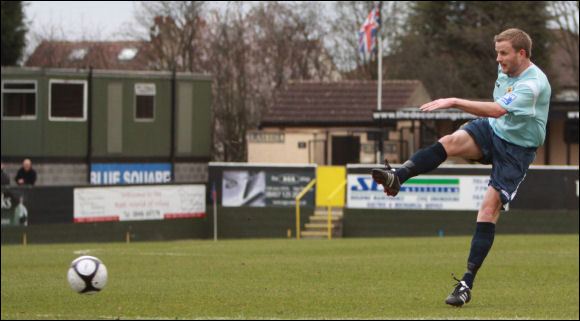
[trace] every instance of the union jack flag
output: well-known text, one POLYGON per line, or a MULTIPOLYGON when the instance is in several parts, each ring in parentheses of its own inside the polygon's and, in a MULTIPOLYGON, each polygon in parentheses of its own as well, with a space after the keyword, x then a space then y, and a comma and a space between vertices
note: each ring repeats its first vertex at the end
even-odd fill
POLYGON ((373 52, 376 48, 376 34, 380 25, 380 1, 376 7, 372 10, 360 28, 359 49, 360 52, 373 52))

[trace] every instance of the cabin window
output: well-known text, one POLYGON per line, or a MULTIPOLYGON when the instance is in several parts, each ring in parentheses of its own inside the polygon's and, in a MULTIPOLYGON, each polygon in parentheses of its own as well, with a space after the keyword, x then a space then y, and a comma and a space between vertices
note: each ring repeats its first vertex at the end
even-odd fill
POLYGON ((155 84, 149 84, 141 83, 139 84, 135 84, 135 121, 153 121, 155 112, 154 113, 156 89, 155 84))
POLYGON ((49 120, 54 121, 85 121, 87 112, 87 81, 83 80, 58 80, 52 79, 49 83, 49 120))
POLYGON ((36 119, 36 111, 37 85, 36 81, 29 81, 11 80, 2 82, 2 118, 11 119, 36 119))

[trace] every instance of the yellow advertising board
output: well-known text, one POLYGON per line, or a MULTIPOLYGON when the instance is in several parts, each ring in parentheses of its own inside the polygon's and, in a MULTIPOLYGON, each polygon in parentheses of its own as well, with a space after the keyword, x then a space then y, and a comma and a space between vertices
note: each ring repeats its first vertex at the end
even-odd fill
POLYGON ((346 179, 346 168, 339 166, 317 166, 317 173, 316 196, 316 206, 323 206, 344 207, 345 203, 345 189, 347 187, 342 184, 346 179), (334 192, 334 197, 330 200, 327 198, 334 192), (342 190, 338 191, 336 190, 341 188, 342 190))

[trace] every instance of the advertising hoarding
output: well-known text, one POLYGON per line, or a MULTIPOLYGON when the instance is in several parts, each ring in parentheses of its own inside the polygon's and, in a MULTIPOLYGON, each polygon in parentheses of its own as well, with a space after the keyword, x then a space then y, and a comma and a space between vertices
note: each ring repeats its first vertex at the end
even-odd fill
POLYGON ((157 163, 135 164, 107 163, 96 163, 91 165, 90 183, 94 185, 106 185, 129 184, 148 184, 171 183, 171 163, 157 163))
POLYGON ((205 217, 206 208, 205 199, 205 185, 166 185, 162 186, 139 186, 117 187, 90 187, 74 189, 74 222, 128 221, 141 220, 156 220, 197 217, 205 217))
MULTIPOLYGON (((218 200, 224 207, 241 207, 296 206, 295 198, 316 176, 316 165, 305 166, 287 165, 272 165, 225 163, 210 163, 210 184, 217 187, 218 200)), ((300 200, 300 206, 315 206, 315 189, 311 188, 300 200)))
POLYGON ((403 185, 396 197, 386 196, 382 186, 373 181, 372 177, 367 174, 348 174, 347 207, 353 208, 400 209, 427 210, 478 210, 482 202, 488 187, 489 176, 474 175, 423 175, 419 177, 410 179, 403 185))

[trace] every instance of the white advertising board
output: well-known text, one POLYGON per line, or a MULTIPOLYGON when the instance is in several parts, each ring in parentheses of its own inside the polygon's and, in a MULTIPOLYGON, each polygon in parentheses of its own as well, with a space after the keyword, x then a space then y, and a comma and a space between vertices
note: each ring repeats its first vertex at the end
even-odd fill
POLYGON ((421 176, 413 178, 403 184, 400 191, 396 197, 387 196, 384 192, 383 187, 374 182, 369 174, 348 174, 347 206, 351 208, 402 209, 425 210, 478 210, 488 188, 489 176, 473 176, 453 175, 421 176))
POLYGON ((199 217, 205 217, 205 185, 170 185, 158 186, 99 187, 74 188, 74 222, 83 222, 120 221, 152 220, 158 220, 178 218, 199 217))

